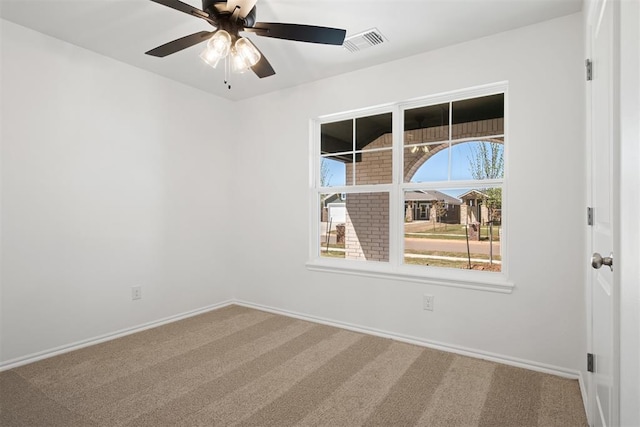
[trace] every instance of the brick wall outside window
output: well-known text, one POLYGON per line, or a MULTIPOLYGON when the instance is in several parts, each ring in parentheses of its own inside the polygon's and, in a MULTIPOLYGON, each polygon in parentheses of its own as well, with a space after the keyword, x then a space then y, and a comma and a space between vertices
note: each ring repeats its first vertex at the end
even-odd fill
MULTIPOLYGON (((389 261, 389 193, 352 193, 347 195, 346 206, 345 259, 381 261, 389 261)), ((392 134, 385 134, 368 144, 360 155, 360 161, 355 163, 356 173, 356 185, 379 184, 387 184, 392 182, 392 152, 389 148, 381 151, 370 151, 379 148, 390 147, 392 134)), ((442 141, 442 144, 431 145, 428 153, 419 150, 415 153, 404 150, 404 178, 407 183, 419 168, 432 156, 438 152, 449 147, 449 126, 442 126, 408 131, 404 132, 404 140, 408 143, 424 143, 442 141)), ((492 119, 452 125, 452 135, 454 139, 470 138, 503 133, 504 119, 492 119)), ((346 164, 346 185, 353 185, 353 164, 346 164)))

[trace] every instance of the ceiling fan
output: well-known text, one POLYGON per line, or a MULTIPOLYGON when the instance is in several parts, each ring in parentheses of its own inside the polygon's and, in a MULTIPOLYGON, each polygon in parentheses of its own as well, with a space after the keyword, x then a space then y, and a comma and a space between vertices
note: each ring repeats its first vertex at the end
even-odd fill
POLYGON ((178 0, 151 0, 155 2, 204 20, 216 28, 214 31, 201 31, 167 43, 145 53, 157 57, 164 57, 208 40, 207 49, 200 55, 202 59, 215 68, 221 59, 225 59, 225 74, 231 68, 239 73, 250 69, 260 78, 268 77, 276 73, 265 57, 249 39, 239 36, 241 31, 252 32, 259 36, 304 42, 334 45, 342 45, 347 31, 341 29, 300 24, 256 22, 256 0, 202 0, 202 10, 191 6, 178 0))

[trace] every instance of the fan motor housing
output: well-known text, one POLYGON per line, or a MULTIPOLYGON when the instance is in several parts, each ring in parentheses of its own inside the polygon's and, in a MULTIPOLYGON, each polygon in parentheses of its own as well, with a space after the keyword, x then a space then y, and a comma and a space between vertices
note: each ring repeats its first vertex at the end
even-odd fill
MULTIPOLYGON (((218 18, 226 16, 230 16, 229 11, 221 12, 217 7, 216 9, 216 4, 221 3, 227 3, 227 1, 213 0, 202 0, 202 10, 208 13, 213 17, 218 18)), ((253 27, 256 21, 256 6, 254 6, 250 12, 246 15, 244 19, 239 20, 244 27, 253 27)))
POLYGON ((212 7, 217 3, 226 3, 226 1, 214 0, 202 0, 202 10, 210 12, 216 8, 212 7))

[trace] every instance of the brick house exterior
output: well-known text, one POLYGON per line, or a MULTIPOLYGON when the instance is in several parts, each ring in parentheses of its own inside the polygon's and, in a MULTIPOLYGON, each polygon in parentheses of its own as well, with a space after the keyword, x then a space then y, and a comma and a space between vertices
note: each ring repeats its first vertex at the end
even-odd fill
MULTIPOLYGON (((345 258, 378 261, 389 261, 389 193, 362 193, 360 194, 347 194, 346 201, 345 258)), ((356 184, 360 185, 388 183, 392 182, 392 134, 384 134, 376 139, 366 146, 360 156, 360 161, 356 163, 356 184), (384 151, 368 151, 380 148, 384 151)), ((346 185, 353 184, 353 164, 346 164, 346 185)))
POLYGON ((409 191, 405 193, 405 222, 411 222, 417 220, 455 224, 460 224, 461 201, 444 193, 434 190, 425 191, 423 190, 409 191), (445 209, 444 213, 439 219, 436 203, 441 203, 445 209))
POLYGON ((484 224, 489 220, 489 210, 483 201, 487 198, 486 194, 477 190, 471 190, 459 196, 462 201, 460 220, 460 224, 471 224, 475 223, 484 224))

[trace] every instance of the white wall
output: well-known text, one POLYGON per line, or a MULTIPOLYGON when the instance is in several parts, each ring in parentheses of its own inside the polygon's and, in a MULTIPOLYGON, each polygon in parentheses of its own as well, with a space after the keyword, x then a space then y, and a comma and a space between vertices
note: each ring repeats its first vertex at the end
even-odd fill
POLYGON ((226 245, 232 212, 226 211, 230 190, 229 137, 215 124, 228 121, 228 103, 223 100, 2 20, 2 101, 2 287, 0 363, 228 300, 233 293, 226 266, 229 255, 226 245), (131 287, 142 284, 142 300, 131 302, 131 287))
POLYGON ((251 232, 240 236, 236 249, 242 252, 235 265, 238 298, 253 303, 433 341, 545 364, 576 372, 584 363, 585 346, 584 317, 584 231, 585 193, 583 33, 581 15, 577 14, 397 61, 239 103, 242 112, 254 122, 252 129, 246 128, 236 152, 239 188, 251 188, 258 211, 237 211, 239 223, 251 224, 251 232), (308 231, 309 118, 495 82, 509 80, 509 192, 510 274, 517 287, 508 295, 397 281, 306 271, 308 231), (435 294, 435 312, 422 311, 422 293, 435 294), (281 200, 288 200, 289 216, 279 215, 281 200))
POLYGON ((15 25, 2 20, 2 313, 0 363, 238 297, 242 300, 286 310, 575 371, 584 364, 584 275, 584 212, 584 116, 582 24, 578 14, 234 104, 15 25), (505 80, 509 80, 509 190, 510 274, 517 287, 510 295, 309 271, 305 269, 308 243, 308 119, 322 115, 505 80), (253 124, 234 129, 242 134, 227 135, 210 121, 238 111, 253 124), (435 294, 435 312, 422 311, 422 293, 435 294), (143 285, 143 300, 130 301, 130 286, 143 285), (246 188, 251 188, 252 202, 239 198, 246 188), (282 200, 288 200, 289 215, 280 215, 282 200), (549 210, 531 207, 542 202, 549 210))

